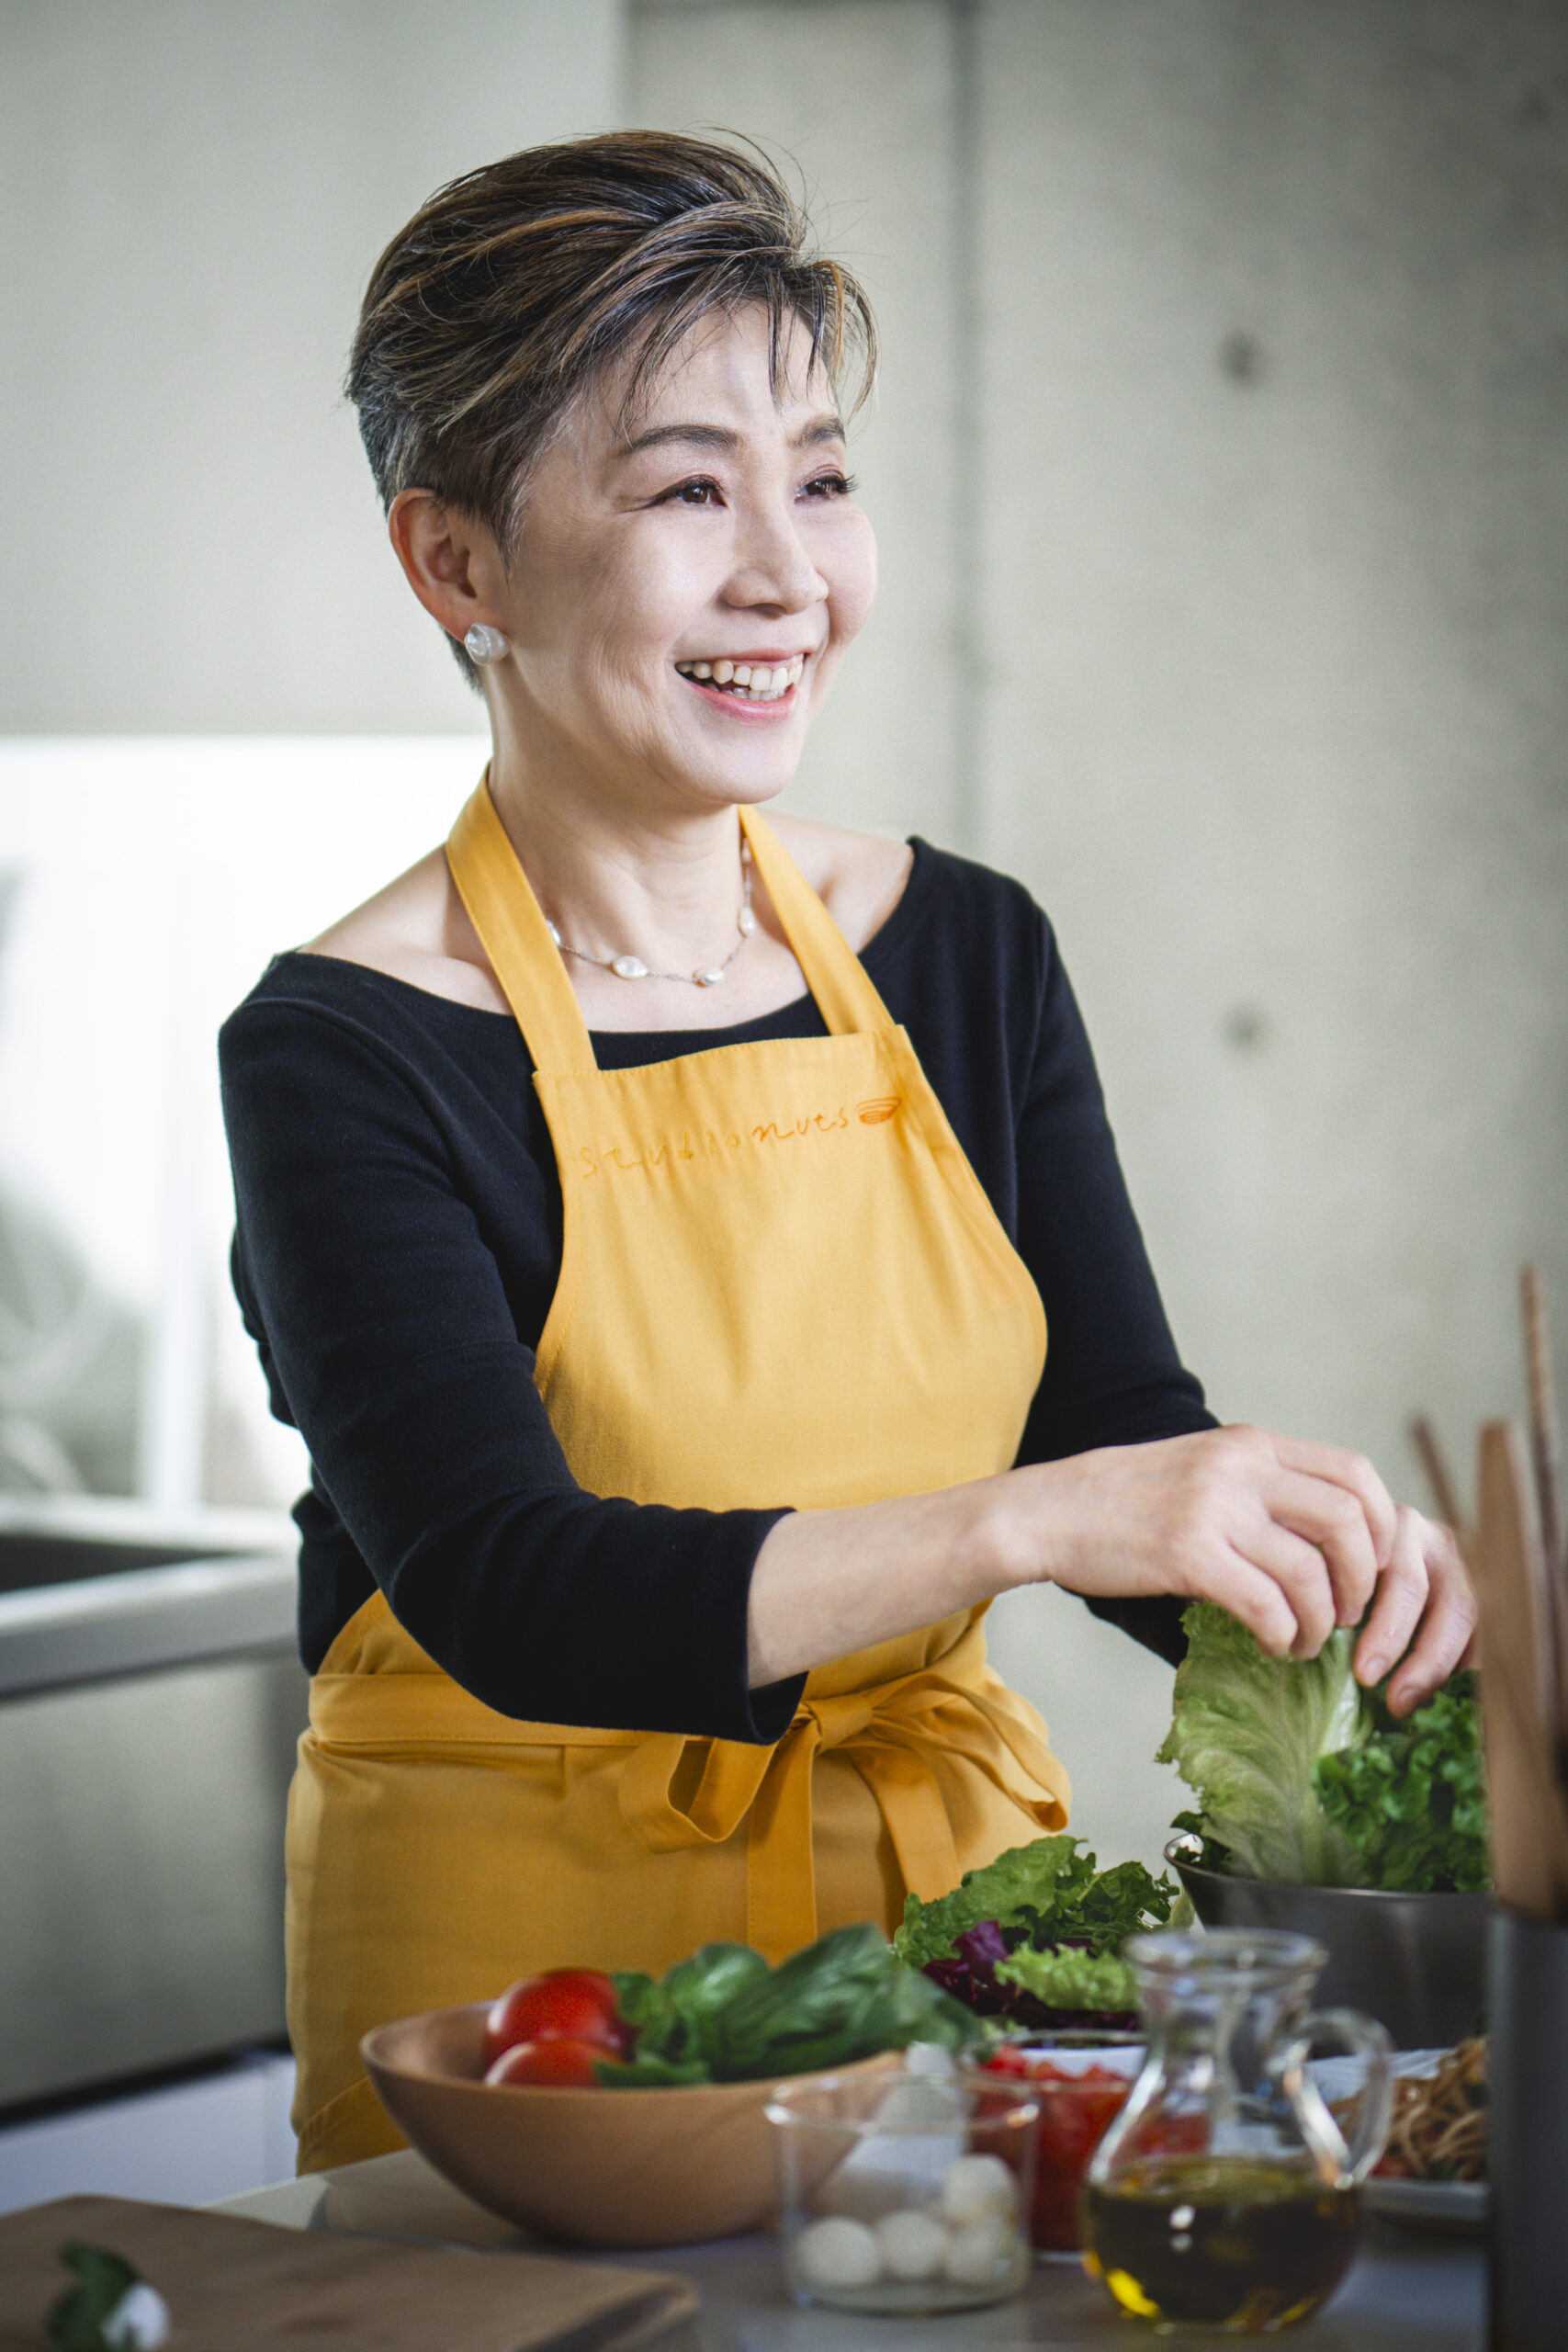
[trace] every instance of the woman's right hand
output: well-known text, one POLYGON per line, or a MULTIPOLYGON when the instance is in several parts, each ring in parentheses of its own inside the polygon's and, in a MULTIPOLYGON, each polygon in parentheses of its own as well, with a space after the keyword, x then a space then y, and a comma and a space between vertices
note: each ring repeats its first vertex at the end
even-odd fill
POLYGON ((775 1524, 758 1554, 749 1601, 751 1683, 764 1684, 910 1631, 1009 1589, 1049 1581, 1086 1597, 1170 1596, 1216 1601, 1246 1624, 1271 1656, 1314 1657, 1337 1625, 1365 1624, 1355 1653, 1358 1679, 1371 1684, 1394 1668, 1389 1699, 1396 1713, 1406 1713, 1472 1654, 1475 1603, 1450 1532, 1395 1506, 1371 1464, 1356 1453, 1242 1425, 1031 1464, 962 1487, 879 1503, 795 1513, 775 1524))
POLYGON ((1359 1623, 1394 1555, 1399 1514, 1380 1476, 1364 1456, 1241 1425, 1161 1441, 1097 1451, 1010 1473, 1004 1538, 1021 1582, 1052 1581, 1079 1594, 1108 1597, 1168 1593, 1215 1601, 1245 1623, 1271 1656, 1314 1657, 1336 1626, 1359 1623))

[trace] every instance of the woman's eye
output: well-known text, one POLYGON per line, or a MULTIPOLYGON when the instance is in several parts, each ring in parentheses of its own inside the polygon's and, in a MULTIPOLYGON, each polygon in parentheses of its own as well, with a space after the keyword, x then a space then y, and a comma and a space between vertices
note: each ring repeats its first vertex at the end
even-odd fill
POLYGON ((718 484, 710 478, 694 478, 676 485, 663 494, 658 503, 678 502, 698 506, 705 506, 715 502, 718 495, 718 484))
POLYGON ((835 470, 812 478, 805 486, 806 495, 825 501, 852 494, 859 485, 854 478, 835 470))

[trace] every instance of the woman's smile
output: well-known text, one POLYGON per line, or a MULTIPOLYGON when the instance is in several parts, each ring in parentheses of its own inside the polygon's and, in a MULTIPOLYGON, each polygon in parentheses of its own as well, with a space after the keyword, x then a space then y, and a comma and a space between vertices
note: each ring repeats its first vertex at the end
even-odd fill
POLYGON ((743 722, 777 720, 793 710, 795 690, 801 681, 809 655, 804 652, 792 655, 769 649, 762 651, 676 662, 676 671, 700 692, 705 701, 743 722))

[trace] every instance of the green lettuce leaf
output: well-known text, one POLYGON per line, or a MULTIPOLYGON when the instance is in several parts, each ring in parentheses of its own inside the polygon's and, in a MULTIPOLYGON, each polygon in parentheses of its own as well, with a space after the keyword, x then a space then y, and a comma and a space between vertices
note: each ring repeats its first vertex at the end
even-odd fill
POLYGON ((1177 1892, 1168 1880, 1154 1878, 1140 1862, 1125 1861, 1100 1871, 1079 1838, 1063 1832, 1007 1851, 989 1865, 966 1872, 951 1894, 924 1903, 911 1894, 893 1942, 896 1955, 915 1969, 951 1956, 960 1937, 986 1922, 996 1922, 1015 1950, 1024 1944, 1041 1951, 1065 1941, 1085 1946, 1093 1953, 1116 1951, 1128 1935, 1166 1921, 1177 1892))
POLYGON ((960 1936, 986 1921, 997 1921, 1004 1929, 1020 1925, 1033 1927, 1061 1917, 1077 1919, 1084 1893, 1095 1876, 1094 1856, 1079 1852, 1080 1839, 1061 1833, 1005 1852, 991 1864, 964 1873, 958 1887, 947 1895, 924 1903, 913 1894, 907 1897, 903 1919, 893 1939, 895 1954, 916 1970, 952 1952, 960 1936))
POLYGON ((1369 1867, 1356 1842, 1325 1809, 1314 1781, 1319 1758, 1363 1747, 1373 1728, 1372 1708, 1352 1673, 1353 1629, 1337 1628, 1315 1660, 1269 1659, 1248 1630, 1213 1603, 1197 1601, 1182 1615, 1190 1650, 1176 1673, 1172 1725, 1156 1760, 1171 1762, 1200 1799, 1204 1837, 1225 1849, 1232 1874, 1295 1883, 1359 1886, 1370 1883, 1369 1867))
POLYGON ((1093 1954, 1081 1948, 1068 1947, 1041 1951, 1022 1945, 1007 1959, 997 1962, 995 1973, 1000 1981, 1018 1985, 1052 2009, 1117 2012, 1137 2009, 1138 2004, 1136 1982, 1131 1966, 1113 1953, 1093 1954))
POLYGON ((1390 1716, 1381 1690, 1374 1698, 1375 1731, 1362 1746, 1322 1758, 1315 1769, 1315 1788, 1326 1815, 1357 1847, 1372 1886, 1397 1891, 1481 1891, 1490 1884, 1487 1803, 1474 1676, 1458 1673, 1403 1722, 1390 1716))

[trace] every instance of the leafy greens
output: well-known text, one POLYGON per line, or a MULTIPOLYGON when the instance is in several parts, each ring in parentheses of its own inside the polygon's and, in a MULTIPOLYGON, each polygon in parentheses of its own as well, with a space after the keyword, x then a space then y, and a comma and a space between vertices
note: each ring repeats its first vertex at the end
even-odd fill
POLYGON ((1473 1677, 1459 1675, 1402 1723, 1392 1716, 1382 1693, 1362 1690, 1353 1675, 1354 1628, 1337 1629, 1315 1659, 1299 1662, 1267 1657, 1249 1631, 1213 1603, 1196 1602, 1182 1616, 1190 1649, 1176 1676, 1172 1725, 1156 1760, 1173 1763, 1200 1800, 1200 1811, 1177 1817, 1204 1838, 1204 1862, 1235 1875, 1293 1883, 1441 1891, 1486 1885, 1485 1801, 1473 1677))
POLYGON ((1372 1695, 1376 1729, 1363 1747, 1320 1760, 1314 1779, 1325 1813, 1355 1844, 1373 1886, 1396 1891, 1480 1891, 1490 1885, 1487 1801, 1473 1675, 1457 1674, 1403 1722, 1391 1717, 1380 1693, 1372 1695))
POLYGON ((1225 1849, 1233 1875, 1297 1883, 1361 1885, 1368 1882, 1357 1848, 1323 1809, 1314 1781, 1318 1758, 1359 1747, 1371 1731, 1370 1708, 1351 1671, 1351 1630, 1337 1628, 1314 1661, 1269 1658, 1247 1628, 1213 1602, 1197 1602, 1183 1613, 1190 1649, 1176 1672, 1173 1723, 1156 1760, 1171 1762, 1199 1796, 1207 1837, 1225 1849))
POLYGON ((1127 1936, 1168 1920, 1177 1893, 1167 1879, 1156 1880, 1140 1864, 1129 1860, 1101 1871, 1076 1837, 1060 1833, 1010 1850, 990 1865, 967 1872, 949 1895, 926 1903, 910 1894, 893 1946, 897 1957, 930 1975, 981 2014, 1004 2014, 1029 2024, 1117 2019, 1136 2010, 1133 1973, 1117 1956, 1127 1936))
POLYGON ((840 1928, 772 1969, 761 1954, 744 1945, 711 1942, 657 1979, 641 1972, 620 1972, 614 1977, 621 2016, 638 2030, 636 2056, 627 2063, 604 2061, 596 2070, 601 2085, 630 2087, 757 2079, 829 2068, 921 2041, 955 2048, 973 2038, 973 2018, 936 1985, 898 1965, 880 1930, 870 1923, 840 1928))

